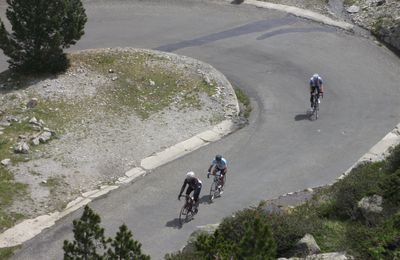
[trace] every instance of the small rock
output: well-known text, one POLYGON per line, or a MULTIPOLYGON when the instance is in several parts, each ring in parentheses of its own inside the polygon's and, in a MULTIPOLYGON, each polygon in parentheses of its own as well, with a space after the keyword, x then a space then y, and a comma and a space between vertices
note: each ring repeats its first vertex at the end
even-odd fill
POLYGON ((41 131, 42 130, 40 126, 38 125, 31 125, 31 128, 35 131, 41 131))
POLYGON ((30 149, 28 144, 25 142, 20 142, 16 144, 14 148, 14 152, 17 153, 28 154, 30 149))
POLYGON ((24 135, 19 135, 18 138, 21 139, 25 139, 28 138, 24 135))
POLYGON ((360 11, 360 7, 356 5, 353 5, 351 6, 345 10, 349 13, 358 13, 360 11))
POLYGON ((46 132, 44 132, 38 136, 39 141, 42 143, 44 143, 51 139, 52 133, 50 132, 44 131, 46 132))
POLYGON ((29 121, 30 124, 38 124, 38 122, 36 118, 34 117, 32 117, 29 121))
POLYGON ((151 80, 149 80, 150 86, 155 86, 155 82, 151 80))
POLYGON ((116 76, 112 77, 112 81, 116 81, 118 78, 119 77, 116 76))
POLYGON ((10 115, 12 116, 8 116, 7 115, 6 120, 11 123, 12 122, 19 122, 19 119, 17 117, 10 115))
POLYGON ((3 135, 5 133, 1 131, 0 130, 0 135, 3 135))
POLYGON ((11 125, 11 123, 7 121, 0 121, 0 126, 7 127, 11 125))
POLYGON ((26 106, 27 108, 31 109, 37 106, 38 102, 38 99, 36 98, 31 98, 33 99, 29 100, 26 106))
POLYGON ((9 166, 11 163, 11 159, 4 159, 1 161, 1 165, 5 166, 9 166))
POLYGON ((110 73, 114 73, 114 70, 110 68, 108 71, 110 73))
POLYGON ((36 146, 40 144, 40 141, 38 137, 32 139, 32 144, 36 146))

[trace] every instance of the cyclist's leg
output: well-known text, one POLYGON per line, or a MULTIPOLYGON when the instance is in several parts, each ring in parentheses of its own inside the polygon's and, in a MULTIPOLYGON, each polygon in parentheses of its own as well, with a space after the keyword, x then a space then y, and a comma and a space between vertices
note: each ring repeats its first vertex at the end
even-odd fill
POLYGON ((310 98, 311 108, 313 108, 313 94, 315 90, 315 86, 310 86, 310 98))
POLYGON ((194 196, 194 206, 195 210, 198 208, 199 204, 199 196, 201 191, 202 185, 200 185, 202 184, 198 185, 194 191, 193 198, 194 196))
POLYGON ((227 167, 223 168, 225 169, 220 170, 221 178, 221 186, 224 187, 225 181, 225 176, 227 172, 227 167))
MULTIPOLYGON (((189 196, 190 196, 190 193, 194 190, 189 186, 186 191, 186 195, 189 196)), ((188 200, 187 201, 188 203, 188 200)))

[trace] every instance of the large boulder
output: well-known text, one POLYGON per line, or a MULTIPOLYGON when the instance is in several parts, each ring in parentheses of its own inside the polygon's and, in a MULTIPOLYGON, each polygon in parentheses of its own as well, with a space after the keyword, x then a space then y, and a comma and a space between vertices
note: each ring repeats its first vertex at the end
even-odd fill
POLYGON ((384 199, 380 196, 378 195, 374 195, 369 197, 365 197, 360 200, 357 205, 359 210, 360 210, 361 214, 366 221, 370 224, 376 224, 379 220, 381 216, 381 214, 383 210, 382 204, 384 199))
POLYGON ((313 236, 310 234, 306 234, 305 236, 296 243, 295 247, 290 255, 304 257, 311 254, 316 254, 320 252, 321 251, 313 236))
POLYGON ((184 252, 194 252, 195 250, 195 242, 200 234, 213 234, 217 228, 218 228, 219 224, 208 224, 210 225, 200 226, 195 231, 191 233, 187 242, 186 246, 183 247, 181 251, 184 252))

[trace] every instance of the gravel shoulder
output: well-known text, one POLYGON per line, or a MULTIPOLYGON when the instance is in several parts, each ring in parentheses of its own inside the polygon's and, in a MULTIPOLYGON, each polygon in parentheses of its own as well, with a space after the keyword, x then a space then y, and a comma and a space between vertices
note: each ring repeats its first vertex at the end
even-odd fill
MULTIPOLYGON (((143 55, 149 58, 145 61, 150 67, 146 78, 140 79, 145 88, 156 88, 161 81, 151 77, 156 68, 163 68, 166 75, 176 72, 182 78, 175 80, 177 85, 194 84, 200 83, 207 87, 208 92, 200 90, 190 92, 189 100, 180 95, 184 90, 177 92, 163 109, 142 116, 133 109, 113 110, 109 113, 104 112, 99 103, 93 106, 84 102, 96 98, 114 85, 123 75, 118 73, 117 69, 110 67, 108 73, 102 74, 92 68, 81 63, 74 63, 66 73, 53 78, 29 81, 27 88, 16 90, 10 90, 3 85, 0 110, 8 111, 12 104, 17 105, 26 104, 32 97, 48 101, 62 100, 69 107, 76 105, 81 111, 69 122, 57 131, 57 137, 33 149, 29 158, 8 166, 17 182, 28 184, 28 196, 17 197, 7 211, 20 214, 30 218, 63 209, 69 202, 84 192, 96 189, 105 184, 113 184, 131 168, 139 166, 142 159, 206 130, 224 120, 236 118, 238 114, 237 101, 234 91, 224 76, 209 65, 190 58, 166 53, 135 49, 102 49, 82 52, 93 55, 117 52, 126 55, 143 55)), ((107 103, 110 99, 99 99, 105 101, 104 108, 113 105, 107 103)), ((28 120, 20 115, 18 121, 28 120)), ((3 119, 11 115, 4 112, 3 119)), ((140 104, 155 103, 151 100, 140 104)), ((131 81, 128 85, 140 84, 131 81)), ((30 140, 29 134, 25 139, 30 140)), ((160 88, 169 88, 164 85, 160 88)), ((143 95, 143 99, 149 98, 143 95)))

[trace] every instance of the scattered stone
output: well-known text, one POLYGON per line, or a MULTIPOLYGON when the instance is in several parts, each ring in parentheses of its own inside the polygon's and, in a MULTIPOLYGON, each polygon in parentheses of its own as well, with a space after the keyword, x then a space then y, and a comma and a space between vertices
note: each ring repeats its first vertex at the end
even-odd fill
POLYGON ((0 130, 0 135, 3 135, 5 133, 1 131, 0 130))
POLYGON ((51 139, 52 133, 47 131, 45 131, 42 133, 37 137, 41 143, 45 143, 49 140, 51 139))
POLYGON ((151 80, 149 80, 150 86, 155 86, 155 82, 151 80))
POLYGON ((116 76, 112 77, 112 81, 116 81, 118 78, 119 77, 116 76))
POLYGON ((36 125, 31 125, 31 128, 35 131, 41 131, 42 130, 40 126, 36 125))
POLYGON ((32 117, 29 121, 30 124, 38 124, 38 122, 36 118, 34 117, 32 117))
POLYGON ((38 104, 38 99, 36 98, 31 98, 33 99, 29 100, 26 106, 27 108, 31 109, 37 106, 38 104))
POLYGON ((18 138, 21 139, 27 139, 27 136, 23 135, 19 135, 18 138))
POLYGON ((40 144, 40 141, 38 137, 32 139, 32 144, 36 146, 40 144))
POLYGON ((5 127, 7 127, 11 125, 11 123, 7 121, 0 121, 0 126, 5 127))
POLYGON ((7 121, 11 123, 14 122, 19 122, 19 119, 17 117, 10 115, 11 116, 7 116, 6 119, 7 121))
POLYGON ((6 166, 6 167, 10 165, 11 163, 11 159, 4 159, 1 161, 1 165, 6 166))
POLYGON ((110 73, 114 73, 114 70, 110 68, 108 71, 110 73))
POLYGON ((28 154, 30 149, 28 144, 25 142, 21 142, 17 143, 14 147, 14 152, 17 153, 28 154))
POLYGON ((346 9, 348 13, 358 13, 360 11, 360 7, 356 5, 354 5, 350 6, 350 7, 346 9))

